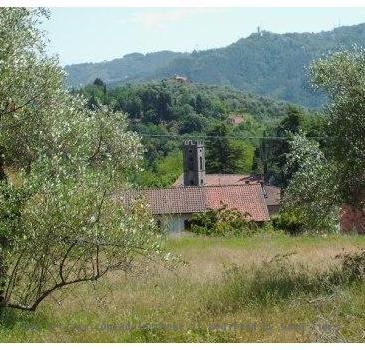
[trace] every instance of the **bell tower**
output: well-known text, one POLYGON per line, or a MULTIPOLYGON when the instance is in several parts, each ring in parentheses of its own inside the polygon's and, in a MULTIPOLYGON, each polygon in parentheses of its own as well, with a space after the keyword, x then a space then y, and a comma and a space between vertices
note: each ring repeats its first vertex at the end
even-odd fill
POLYGON ((184 186, 205 186, 205 154, 204 143, 201 141, 193 141, 189 140, 184 142, 183 148, 184 168, 184 186))

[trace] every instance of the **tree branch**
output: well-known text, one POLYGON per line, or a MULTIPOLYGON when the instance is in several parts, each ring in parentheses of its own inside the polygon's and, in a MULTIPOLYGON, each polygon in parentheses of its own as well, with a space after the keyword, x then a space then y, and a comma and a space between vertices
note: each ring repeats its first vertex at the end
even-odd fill
POLYGON ((4 110, 0 112, 0 118, 8 114, 11 114, 21 109, 22 109, 32 102, 34 102, 37 98, 41 96, 41 94, 38 94, 27 101, 23 104, 19 106, 13 108, 9 110, 4 110))
POLYGON ((72 249, 76 246, 76 242, 73 242, 69 247, 66 252, 60 264, 59 270, 59 274, 61 281, 61 282, 65 283, 64 274, 63 268, 64 270, 64 265, 72 249))

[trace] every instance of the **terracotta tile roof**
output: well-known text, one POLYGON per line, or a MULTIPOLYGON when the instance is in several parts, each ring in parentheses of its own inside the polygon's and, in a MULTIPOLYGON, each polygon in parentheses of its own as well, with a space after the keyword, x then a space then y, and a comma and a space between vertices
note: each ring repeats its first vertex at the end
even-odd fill
MULTIPOLYGON (((205 186, 218 186, 239 185, 248 184, 246 183, 255 184, 259 184, 261 179, 260 177, 252 175, 238 174, 206 174, 205 179, 206 183, 205 186)), ((267 205, 280 205, 281 195, 281 189, 278 187, 270 185, 264 185, 264 191, 266 194, 265 199, 267 205)), ((178 177, 178 178, 172 186, 175 187, 179 186, 183 186, 183 174, 178 177)))
POLYGON ((237 209, 244 213, 249 213, 253 221, 265 221, 269 219, 269 216, 262 189, 260 184, 246 184, 244 185, 216 186, 205 186, 201 187, 197 186, 184 186, 167 188, 151 189, 138 189, 126 190, 121 193, 119 197, 123 206, 127 208, 138 198, 146 199, 153 214, 178 214, 202 212, 211 209, 216 209, 225 204, 228 208, 237 209))
MULTIPOLYGON (((206 184, 207 186, 232 185, 236 185, 245 184, 247 181, 257 183, 259 182, 259 179, 250 175, 236 174, 206 174, 205 177, 206 184)), ((173 187, 178 186, 183 186, 183 174, 178 177, 178 178, 173 185, 173 187)))
POLYGON ((260 184, 249 184, 245 185, 217 186, 208 186, 204 187, 206 193, 208 206, 212 209, 217 209, 224 204, 228 206, 228 208, 234 208, 244 213, 250 214, 252 220, 257 221, 265 221, 269 219, 268 211, 260 184))
POLYGON ((135 199, 146 199, 153 214, 166 214, 187 213, 202 212, 206 209, 202 187, 179 187, 174 188, 164 188, 142 189, 132 189, 123 191, 120 196, 124 207, 129 207, 135 199))
POLYGON ((237 125, 245 121, 245 118, 241 115, 230 115, 227 119, 228 122, 232 124, 237 125))

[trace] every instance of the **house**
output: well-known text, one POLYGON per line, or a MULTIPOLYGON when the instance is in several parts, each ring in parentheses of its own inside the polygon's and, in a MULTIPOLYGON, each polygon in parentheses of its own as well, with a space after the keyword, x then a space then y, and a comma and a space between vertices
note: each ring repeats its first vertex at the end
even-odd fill
POLYGON ((180 75, 176 74, 173 76, 173 80, 178 81, 176 82, 184 83, 188 82, 188 78, 185 76, 180 75))
POLYGON ((270 217, 271 216, 279 212, 281 204, 281 200, 282 194, 281 188, 280 188, 276 186, 265 184, 262 185, 262 186, 264 193, 266 203, 269 213, 270 217))
POLYGON ((241 185, 215 186, 188 186, 164 188, 134 189, 125 191, 120 198, 125 208, 129 208, 133 202, 138 199, 146 200, 155 218, 164 229, 171 233, 179 233, 185 230, 193 214, 203 212, 212 209, 217 209, 225 205, 229 208, 234 208, 243 213, 247 213, 250 220, 260 223, 269 220, 269 214, 262 191, 261 184, 245 184, 241 185))
POLYGON ((264 186, 261 180, 255 176, 231 174, 205 174, 205 154, 204 143, 197 141, 186 141, 183 148, 184 160, 184 172, 170 188, 151 188, 126 190, 122 192, 119 199, 125 208, 130 208, 133 201, 140 199, 145 200, 148 204, 152 213, 164 229, 172 233, 178 233, 184 231, 193 214, 202 212, 212 209, 217 209, 225 205, 229 208, 238 210, 247 215, 250 220, 260 223, 270 220, 270 214, 280 203, 280 193, 272 186, 264 186))
MULTIPOLYGON (((280 208, 281 198, 281 190, 279 187, 267 184, 265 184, 260 176, 239 174, 205 174, 204 179, 204 186, 225 186, 236 185, 259 184, 262 188, 262 190, 268 210, 270 216, 271 216, 278 212, 280 208)), ((175 187, 179 187, 184 186, 184 173, 178 178, 173 185, 175 187)))
POLYGON ((234 125, 238 125, 244 122, 245 120, 245 118, 241 115, 230 115, 229 117, 228 115, 227 121, 229 124, 234 125))

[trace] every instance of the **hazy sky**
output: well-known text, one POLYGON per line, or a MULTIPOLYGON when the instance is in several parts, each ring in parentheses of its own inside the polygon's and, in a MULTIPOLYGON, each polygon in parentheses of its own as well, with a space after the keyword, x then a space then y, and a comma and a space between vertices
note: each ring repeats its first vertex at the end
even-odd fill
POLYGON ((322 30, 330 30, 339 25, 351 25, 365 22, 365 8, 53 8, 51 19, 44 24, 51 40, 50 52, 59 54, 61 64, 88 62, 96 62, 121 57, 125 54, 133 52, 139 52, 144 53, 162 50, 185 51, 200 50, 225 46, 257 30, 258 25, 265 30, 278 33, 293 32, 318 32, 322 30))

